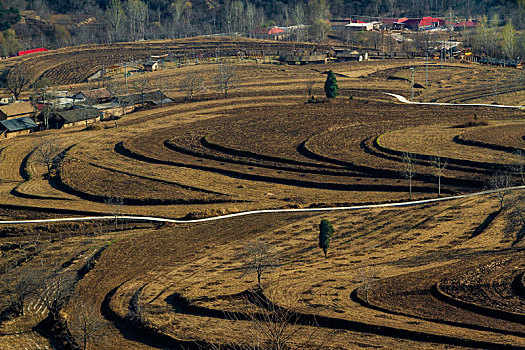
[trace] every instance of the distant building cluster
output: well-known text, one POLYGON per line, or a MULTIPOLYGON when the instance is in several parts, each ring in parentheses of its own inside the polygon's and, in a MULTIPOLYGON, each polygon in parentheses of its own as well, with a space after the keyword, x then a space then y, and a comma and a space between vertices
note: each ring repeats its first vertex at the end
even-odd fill
POLYGON ((103 120, 110 120, 115 119, 142 107, 160 105, 174 102, 160 90, 149 91, 120 95, 116 95, 107 88, 99 88, 75 92, 63 91, 50 91, 38 95, 31 101, 17 101, 7 98, 0 100, 0 137, 7 138, 29 134, 34 131, 46 129, 58 129, 81 125, 86 125, 103 120))
POLYGON ((474 21, 449 22, 441 18, 435 18, 431 16, 416 18, 385 18, 381 20, 368 22, 350 18, 332 20, 330 22, 333 29, 346 29, 358 31, 389 30, 401 30, 420 31, 440 29, 447 29, 452 28, 455 30, 472 29, 477 27, 478 23, 474 21))

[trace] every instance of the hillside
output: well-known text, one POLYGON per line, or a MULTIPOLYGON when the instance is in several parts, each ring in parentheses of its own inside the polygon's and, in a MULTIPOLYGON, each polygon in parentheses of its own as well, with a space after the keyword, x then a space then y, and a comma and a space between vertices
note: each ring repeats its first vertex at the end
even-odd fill
POLYGON ((468 64, 418 60, 376 60, 289 66, 276 61, 277 55, 241 55, 237 53, 318 48, 312 45, 231 37, 193 38, 85 46, 50 51, 0 61, 4 67, 27 65, 49 81, 53 90, 83 91, 104 85, 120 90, 162 89, 174 102, 144 105, 116 120, 95 121, 0 140, 0 220, 90 218, 83 221, 53 221, 0 224, 0 349, 82 348, 97 349, 278 349, 411 349, 523 349, 525 336, 523 188, 509 189, 509 184, 523 185, 525 142, 524 109, 499 107, 525 105, 525 89, 514 68, 468 64), (98 65, 167 52, 178 58, 164 61, 158 71, 116 70, 102 80, 82 82, 98 65), (325 256, 319 246, 319 222, 327 218, 335 229, 325 256), (323 86, 329 70, 334 71, 340 91, 338 97, 326 100, 323 86), (415 88, 415 101, 435 103, 422 105, 402 103, 387 92, 410 97, 412 72, 415 80, 427 88, 415 88), (46 140, 55 145, 51 170, 42 162, 38 152, 46 140), (216 83, 226 68, 236 71, 227 97, 216 83), (185 88, 191 78, 200 83, 191 96, 185 88), (486 106, 457 105, 453 103, 482 103, 486 106), (489 187, 497 192, 475 194, 489 187))

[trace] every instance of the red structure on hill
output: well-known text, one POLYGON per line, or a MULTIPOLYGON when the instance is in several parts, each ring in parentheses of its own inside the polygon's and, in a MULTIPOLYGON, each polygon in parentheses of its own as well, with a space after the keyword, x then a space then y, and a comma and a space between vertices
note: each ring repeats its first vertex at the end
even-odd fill
POLYGON ((21 51, 18 52, 18 56, 21 56, 38 52, 42 52, 49 51, 49 50, 43 47, 41 48, 32 49, 21 51))

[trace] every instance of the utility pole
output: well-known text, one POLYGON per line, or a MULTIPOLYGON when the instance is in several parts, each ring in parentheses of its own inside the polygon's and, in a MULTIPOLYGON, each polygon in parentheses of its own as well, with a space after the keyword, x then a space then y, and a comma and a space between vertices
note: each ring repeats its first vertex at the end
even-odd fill
POLYGON ((414 77, 415 67, 411 67, 413 68, 410 68, 412 73, 412 77, 411 92, 411 101, 415 100, 414 99, 414 77))
POLYGON ((125 62, 125 79, 126 95, 128 92, 128 79, 127 66, 127 62, 125 62))
POLYGON ((428 59, 429 59, 428 55, 428 51, 427 49, 426 58, 426 62, 425 79, 425 86, 428 86, 428 59))
POLYGON ((440 50, 440 58, 441 68, 443 68, 443 40, 442 42, 442 46, 440 50))

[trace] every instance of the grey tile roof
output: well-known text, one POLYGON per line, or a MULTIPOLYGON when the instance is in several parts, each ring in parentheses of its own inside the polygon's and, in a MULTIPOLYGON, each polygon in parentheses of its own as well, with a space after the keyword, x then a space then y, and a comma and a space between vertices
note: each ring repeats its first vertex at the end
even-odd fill
POLYGON ((166 96, 161 90, 157 90, 155 91, 151 91, 142 93, 138 93, 126 95, 116 96, 116 98, 123 106, 132 105, 136 105, 144 103, 156 103, 163 100, 163 103, 170 102, 174 102, 166 96))
POLYGON ((22 117, 20 118, 10 119, 8 120, 0 121, 0 126, 1 124, 2 128, 8 131, 12 132, 30 129, 38 127, 37 126, 37 125, 31 118, 27 117, 22 117))
POLYGON ((55 114, 63 119, 67 123, 72 123, 80 121, 93 119, 101 116, 102 114, 98 109, 91 107, 80 107, 64 111, 55 112, 55 114))

